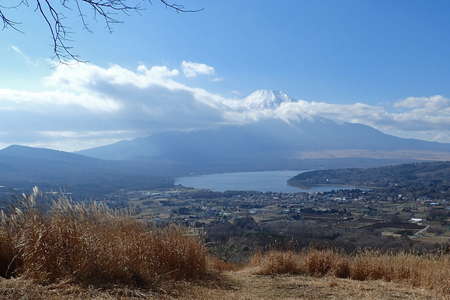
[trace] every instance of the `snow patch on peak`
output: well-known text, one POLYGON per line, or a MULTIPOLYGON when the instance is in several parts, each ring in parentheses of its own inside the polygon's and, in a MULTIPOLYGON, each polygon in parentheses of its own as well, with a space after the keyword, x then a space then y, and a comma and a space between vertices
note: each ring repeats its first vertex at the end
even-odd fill
POLYGON ((288 94, 282 91, 264 90, 256 90, 244 99, 244 104, 247 108, 252 109, 260 110, 269 109, 274 109, 278 107, 283 103, 289 103, 295 101, 288 94))
POLYGON ((305 121, 314 122, 317 117, 311 104, 312 103, 302 100, 296 100, 292 98, 286 93, 282 91, 266 90, 257 90, 244 98, 238 99, 228 102, 227 104, 230 110, 225 112, 224 116, 226 120, 242 124, 256 122, 269 119, 280 120, 291 125, 295 126, 305 121))

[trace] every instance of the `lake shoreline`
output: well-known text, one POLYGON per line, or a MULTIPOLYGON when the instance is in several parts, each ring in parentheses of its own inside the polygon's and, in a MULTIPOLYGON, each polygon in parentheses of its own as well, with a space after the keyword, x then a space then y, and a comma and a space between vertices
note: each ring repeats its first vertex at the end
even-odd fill
POLYGON ((297 184, 297 185, 294 183, 290 183, 288 180, 288 185, 299 188, 306 189, 317 187, 342 187, 346 189, 346 190, 353 189, 367 190, 374 189, 381 189, 377 187, 358 186, 342 184, 321 184, 305 185, 297 184))
POLYGON ((175 184, 179 184, 183 186, 201 189, 206 189, 217 192, 234 191, 246 191, 269 192, 296 193, 302 193, 323 192, 344 189, 350 189, 354 188, 334 185, 320 186, 304 188, 289 184, 289 180, 299 174, 312 171, 314 170, 268 170, 270 171, 242 172, 219 173, 191 176, 179 177, 175 179, 175 184))

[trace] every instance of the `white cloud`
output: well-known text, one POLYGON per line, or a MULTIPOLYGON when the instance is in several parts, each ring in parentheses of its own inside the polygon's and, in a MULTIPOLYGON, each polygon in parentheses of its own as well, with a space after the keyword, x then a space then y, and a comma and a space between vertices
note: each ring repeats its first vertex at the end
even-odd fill
POLYGON ((48 111, 48 106, 57 107, 68 107, 73 106, 76 108, 82 108, 94 112, 112 112, 120 110, 120 103, 111 98, 91 94, 86 91, 80 91, 76 93, 69 91, 58 90, 38 92, 21 91, 8 89, 0 89, 0 110, 25 110, 44 113, 48 111))
POLYGON ((13 51, 22 56, 24 56, 24 54, 17 46, 11 45, 10 47, 13 51))
POLYGON ((362 103, 344 104, 336 104, 321 102, 301 100, 281 102, 273 107, 266 105, 261 107, 248 105, 245 100, 238 102, 237 106, 225 113, 226 117, 235 122, 253 122, 262 119, 277 118, 287 122, 320 117, 345 122, 358 123, 368 125, 390 134, 410 138, 416 138, 433 141, 450 142, 450 100, 440 95, 419 98, 411 97, 393 103, 393 107, 401 110, 391 110, 387 107, 371 105, 362 103))
POLYGON ((52 73, 43 79, 44 91, 33 91, 6 89, 0 89, 0 131, 8 131, 8 136, 2 136, 2 142, 41 145, 47 143, 54 146, 57 140, 68 142, 63 150, 78 149, 81 141, 106 140, 121 138, 131 138, 166 129, 181 129, 202 127, 223 122, 222 110, 226 101, 223 97, 210 93, 204 89, 187 86, 173 80, 180 72, 161 66, 147 67, 141 64, 135 71, 116 65, 104 68, 91 64, 72 63, 67 65, 57 65, 52 73))
POLYGON ((11 45, 10 48, 13 51, 24 59, 26 63, 34 67, 40 66, 39 65, 39 61, 37 60, 32 59, 31 57, 26 54, 18 47, 14 45, 11 45))
POLYGON ((409 97, 403 100, 396 102, 394 106, 400 108, 426 108, 434 110, 435 109, 448 109, 450 106, 450 100, 444 97, 439 95, 428 97, 409 97))
POLYGON ((103 67, 92 64, 73 63, 66 65, 57 64, 51 74, 43 79, 43 89, 39 91, 0 89, 0 145, 6 145, 16 143, 37 146, 53 147, 64 150, 76 150, 111 143, 119 140, 145 136, 151 133, 170 129, 181 130, 214 126, 218 124, 254 122, 263 119, 277 118, 288 122, 319 117, 348 122, 361 123, 375 127, 385 132, 405 137, 413 137, 436 141, 450 142, 450 100, 442 96, 420 97, 412 97, 400 100, 387 107, 361 103, 343 104, 291 99, 279 92, 280 101, 270 96, 268 101, 254 100, 238 96, 226 97, 212 93, 204 89, 187 85, 177 81, 180 71, 163 66, 151 66, 140 65, 134 70, 117 65, 103 67))
MULTIPOLYGON (((182 61, 181 65, 184 75, 188 78, 193 78, 198 76, 199 75, 214 75, 215 71, 214 67, 205 64, 186 61, 182 61)), ((214 78, 219 81, 223 80, 224 79, 218 78, 214 78)))

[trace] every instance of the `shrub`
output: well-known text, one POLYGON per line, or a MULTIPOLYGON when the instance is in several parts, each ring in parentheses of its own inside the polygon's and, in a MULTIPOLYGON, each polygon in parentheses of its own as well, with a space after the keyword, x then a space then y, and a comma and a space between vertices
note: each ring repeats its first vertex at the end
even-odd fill
POLYGON ((252 258, 252 264, 259 266, 258 274, 274 275, 288 273, 292 274, 303 273, 314 276, 331 276, 356 280, 376 280, 393 281, 401 283, 407 283, 413 286, 435 289, 446 294, 450 294, 450 258, 449 254, 421 255, 410 253, 390 253, 384 254, 374 251, 361 251, 353 255, 347 255, 331 250, 317 250, 311 249, 299 253, 287 252, 269 252, 265 254, 260 253, 252 258))
POLYGON ((367 264, 367 261, 363 258, 365 257, 356 256, 353 261, 350 262, 350 267, 349 278, 353 279, 354 280, 358 280, 363 281, 368 279, 369 271, 367 264))
POLYGON ((2 228, 0 228, 0 276, 4 277, 8 277, 13 274, 12 273, 11 271, 15 269, 14 262, 15 261, 13 245, 10 238, 9 233, 7 232, 2 228))
POLYGON ((333 271, 332 273, 335 277, 340 278, 348 278, 350 277, 350 273, 351 271, 349 261, 343 258, 338 258, 336 262, 334 263, 333 267, 333 271))
POLYGON ((17 259, 13 270, 16 274, 45 283, 68 280, 89 284, 122 284, 143 287, 154 287, 167 280, 191 280, 205 276, 207 272, 206 251, 203 245, 196 239, 187 235, 184 229, 177 227, 158 229, 98 204, 78 204, 65 199, 57 199, 49 212, 45 213, 35 208, 34 203, 40 192, 36 190, 27 197, 21 207, 4 216, 0 231, 3 236, 7 232, 10 238, 1 242, 0 266, 4 272, 4 266, 12 261, 11 255, 17 259))
POLYGON ((337 260, 337 255, 333 251, 329 250, 317 250, 311 249, 313 250, 308 251, 305 255, 304 261, 306 265, 306 269, 309 274, 316 276, 323 276, 327 274, 333 268, 336 258, 337 260))
POLYGON ((301 269, 297 258, 294 252, 287 251, 289 252, 273 251, 265 255, 261 259, 261 268, 258 274, 264 275, 287 274, 296 274, 301 273, 301 269))
POLYGON ((225 261, 219 258, 213 256, 209 256, 208 259, 208 264, 212 270, 214 270, 218 272, 232 271, 236 271, 243 267, 242 265, 225 261))

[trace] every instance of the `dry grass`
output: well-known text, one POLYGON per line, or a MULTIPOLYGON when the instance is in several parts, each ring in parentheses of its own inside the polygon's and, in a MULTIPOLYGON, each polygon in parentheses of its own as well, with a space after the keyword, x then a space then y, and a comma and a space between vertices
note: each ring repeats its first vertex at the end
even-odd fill
POLYGON ((50 211, 44 213, 35 207, 40 192, 36 189, 31 195, 25 196, 21 205, 8 213, 0 216, 0 276, 20 278, 0 279, 0 299, 84 299, 88 298, 105 299, 206 299, 319 299, 327 298, 344 299, 450 299, 450 255, 384 254, 366 251, 352 256, 329 250, 310 250, 298 253, 290 252, 272 252, 254 255, 249 266, 239 266, 208 256, 203 244, 179 227, 158 229, 96 204, 83 205, 73 203, 64 198, 55 201, 50 211), (226 273, 220 277, 210 277, 208 269, 226 273), (257 276, 256 274, 288 274, 301 276, 257 276))
POLYGON ((154 288, 160 286, 161 281, 197 279, 207 275, 207 257, 206 250, 198 240, 185 235, 184 230, 177 227, 157 229, 110 210, 101 205, 93 204, 88 205, 76 204, 66 199, 60 199, 54 202, 51 211, 44 213, 34 207, 40 191, 36 190, 30 195, 25 197, 21 207, 2 217, 0 229, 0 271, 3 276, 13 275, 31 279, 41 283, 51 283, 67 280, 90 285, 115 284, 154 288))
POLYGON ((264 255, 257 254, 251 262, 259 267, 257 273, 265 275, 284 274, 304 274, 318 277, 331 276, 362 281, 371 280, 381 280, 389 282, 406 283, 411 286, 432 289, 444 294, 450 294, 450 255, 420 255, 406 253, 390 254, 383 254, 373 251, 364 251, 354 255, 348 255, 330 250, 308 250, 296 254, 289 252, 270 252, 264 255))
POLYGON ((436 294, 431 290, 409 287, 402 284, 382 281, 359 281, 335 278, 330 276, 320 277, 283 275, 270 277, 266 276, 254 275, 251 269, 247 268, 236 272, 225 272, 222 285, 209 285, 178 282, 181 287, 177 285, 170 293, 158 293, 147 290, 117 286, 107 289, 87 287, 65 283, 45 285, 40 285, 30 280, 16 279, 0 280, 0 300, 31 299, 35 300, 42 299, 63 300, 86 299, 111 300, 116 299, 129 300, 146 299, 171 300, 175 299, 204 300, 252 300, 261 299, 270 300, 287 299, 318 300, 326 299, 345 300, 399 300, 404 299, 413 300, 450 300, 450 297, 436 294))
POLYGON ((208 256, 208 265, 210 269, 220 273, 228 271, 237 271, 245 267, 245 266, 246 265, 227 262, 221 259, 214 256, 208 256))
POLYGON ((450 300, 450 297, 435 292, 431 290, 411 287, 396 283, 383 281, 379 280, 375 281, 358 281, 347 279, 342 279, 329 276, 320 277, 297 275, 262 276, 254 274, 254 269, 247 268, 237 272, 229 272, 224 274, 233 282, 228 288, 204 288, 194 287, 192 292, 184 294, 180 299, 207 299, 240 300, 244 299, 249 300, 263 299, 268 300, 283 299, 292 300, 296 299, 309 300, 335 299, 336 300, 398 300, 402 299, 415 300, 450 300))
POLYGON ((278 274, 298 274, 302 272, 301 266, 296 254, 290 251, 283 252, 277 251, 272 251, 264 254, 258 252, 251 258, 250 265, 261 266, 261 271, 260 269, 259 274, 269 275, 278 274))
POLYGON ((7 232, 4 228, 0 229, 0 275, 4 276, 9 273, 9 269, 12 268, 14 269, 14 258, 15 252, 11 238, 8 232, 7 232))

